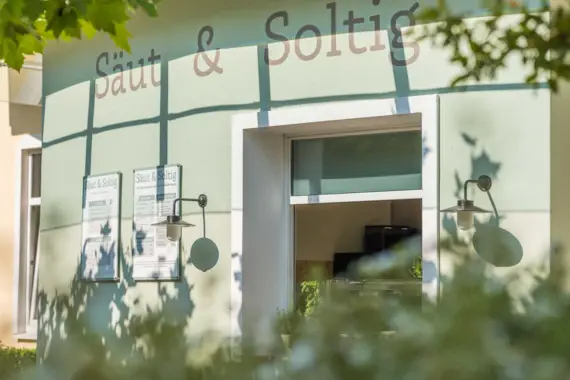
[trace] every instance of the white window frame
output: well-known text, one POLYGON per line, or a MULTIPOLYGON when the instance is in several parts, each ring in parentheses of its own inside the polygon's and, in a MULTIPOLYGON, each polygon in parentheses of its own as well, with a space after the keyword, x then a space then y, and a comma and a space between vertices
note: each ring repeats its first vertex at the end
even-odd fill
MULTIPOLYGON (((237 259, 232 260, 232 272, 241 271, 240 259, 243 253, 243 212, 244 182, 243 171, 244 167, 243 142, 245 133, 266 133, 270 135, 282 135, 284 139, 283 182, 285 186, 281 194, 285 200, 283 209, 284 227, 282 233, 289 238, 283 240, 279 249, 281 255, 287 254, 286 258, 280 257, 280 261, 287 262, 282 269, 289 274, 278 280, 279 286, 282 290, 279 299, 282 309, 287 306, 286 300, 292 298, 294 277, 293 272, 293 208, 294 204, 362 201, 365 196, 380 198, 379 194, 357 195, 339 194, 314 198, 310 197, 291 197, 290 188, 290 140, 329 135, 337 136, 358 133, 369 133, 372 129, 376 133, 381 129, 386 132, 394 128, 401 130, 405 127, 415 127, 415 121, 410 125, 415 115, 419 117, 422 133, 427 132, 428 143, 433 149, 428 159, 424 164, 421 192, 423 222, 429 221, 429 233, 422 234, 423 257, 433 265, 433 275, 423 280, 422 290, 427 296, 437 299, 439 292, 439 100, 438 95, 425 95, 407 98, 354 101, 285 107, 265 112, 255 112, 241 113, 234 116, 232 122, 231 223, 231 252, 236 254, 237 259), (378 117, 393 116, 389 119, 384 119, 387 123, 380 128, 378 117), (409 107, 400 111, 398 104, 403 101, 407 102, 409 107), (310 123, 311 129, 305 128, 310 123)), ((231 337, 238 340, 242 335, 240 317, 243 304, 243 294, 236 281, 231 287, 231 337)), ((384 197, 415 198, 421 193, 414 191, 397 194, 384 194, 384 197)))
MULTIPOLYGON (((423 199, 423 190, 399 190, 395 191, 342 193, 316 195, 289 195, 290 203, 291 206, 311 204, 346 203, 355 202, 377 201, 423 199)), ((350 136, 373 135, 414 131, 421 132, 421 123, 411 126, 404 125, 391 128, 385 128, 361 131, 354 132, 350 130, 334 133, 336 134, 314 134, 302 136, 286 137, 287 173, 291 173, 292 165, 292 147, 293 141, 345 137, 350 136)), ((290 188, 292 179, 287 178, 288 185, 290 188)))
POLYGON ((37 330, 38 320, 30 317, 35 313, 37 297, 33 297, 28 302, 28 293, 37 294, 39 260, 40 254, 39 247, 40 243, 38 236, 36 259, 33 276, 32 289, 29 289, 30 268, 29 261, 31 249, 28 243, 31 239, 30 223, 32 207, 41 206, 41 197, 31 197, 31 179, 33 174, 30 169, 32 161, 32 154, 41 152, 41 138, 33 135, 24 135, 20 141, 16 150, 15 190, 14 219, 13 286, 14 297, 13 302, 13 332, 17 340, 35 341, 37 337, 37 330))

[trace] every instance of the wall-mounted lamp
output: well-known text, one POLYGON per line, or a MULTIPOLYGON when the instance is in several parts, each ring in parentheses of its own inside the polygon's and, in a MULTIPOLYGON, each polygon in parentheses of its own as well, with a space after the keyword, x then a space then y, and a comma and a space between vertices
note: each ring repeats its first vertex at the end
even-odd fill
POLYGON ((490 177, 485 175, 482 175, 476 179, 470 179, 464 182, 464 195, 463 199, 458 200, 456 205, 443 210, 441 212, 452 213, 457 213, 457 224, 459 229, 466 230, 471 229, 474 224, 474 213, 489 213, 492 212, 476 206, 473 201, 467 199, 467 187, 469 183, 476 183, 478 188, 487 194, 493 208, 493 212, 495 213, 497 224, 499 219, 497 209, 490 193, 490 190, 492 185, 492 181, 490 177))
POLYGON ((167 237, 170 241, 177 242, 181 237, 183 227, 193 227, 196 225, 183 221, 179 215, 176 215, 176 207, 178 203, 183 201, 196 202, 200 206, 202 210, 203 224, 203 233, 205 238, 206 231, 205 212, 205 208, 207 204, 207 195, 202 194, 195 198, 176 198, 173 203, 172 215, 168 215, 166 219, 162 221, 152 224, 154 226, 166 226, 167 230, 167 237))

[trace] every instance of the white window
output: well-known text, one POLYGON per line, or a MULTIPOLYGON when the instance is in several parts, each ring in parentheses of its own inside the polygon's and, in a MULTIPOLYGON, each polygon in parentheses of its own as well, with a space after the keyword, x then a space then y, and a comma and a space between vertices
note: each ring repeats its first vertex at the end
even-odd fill
POLYGON ((36 339, 38 318, 37 307, 38 261, 40 256, 39 243, 40 208, 41 204, 41 164, 42 158, 40 144, 38 140, 32 138, 27 145, 18 151, 17 170, 19 177, 16 186, 16 200, 19 200, 19 207, 16 207, 15 250, 15 286, 16 290, 15 307, 16 314, 14 322, 17 338, 32 340, 36 339))

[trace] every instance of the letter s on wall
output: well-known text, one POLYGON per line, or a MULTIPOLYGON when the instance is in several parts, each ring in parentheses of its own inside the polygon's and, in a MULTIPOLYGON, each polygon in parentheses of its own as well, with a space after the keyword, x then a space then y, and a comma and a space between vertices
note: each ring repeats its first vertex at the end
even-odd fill
POLYGON ((104 78, 105 82, 105 89, 101 94, 99 91, 99 87, 100 86, 96 85, 95 94, 97 99, 101 99, 105 97, 108 91, 109 87, 109 80, 106 73, 100 69, 100 64, 102 59, 105 59, 105 65, 109 65, 109 56, 108 52, 104 52, 99 55, 96 61, 96 71, 97 75, 101 78, 104 78))
POLYGON ((283 23, 285 27, 289 25, 289 19, 287 11, 280 11, 274 13, 270 15, 266 22, 265 26, 265 30, 266 34, 269 38, 274 40, 283 42, 284 51, 281 57, 277 59, 273 60, 269 58, 269 49, 267 46, 265 49, 265 55, 264 53, 265 62, 269 65, 279 65, 283 63, 288 57, 290 52, 290 45, 288 39, 284 36, 280 34, 276 33, 271 30, 271 24, 275 19, 279 18, 283 18, 283 23))

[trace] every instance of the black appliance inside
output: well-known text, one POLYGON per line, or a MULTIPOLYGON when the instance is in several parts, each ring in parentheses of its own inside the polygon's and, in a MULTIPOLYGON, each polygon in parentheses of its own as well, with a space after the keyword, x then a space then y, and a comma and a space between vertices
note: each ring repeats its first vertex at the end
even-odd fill
POLYGON ((392 248, 399 243, 418 234, 418 230, 414 228, 406 226, 378 225, 365 226, 364 233, 364 252, 342 253, 335 253, 333 260, 333 278, 340 278, 351 279, 354 273, 353 266, 362 258, 370 255, 386 253, 392 248))

